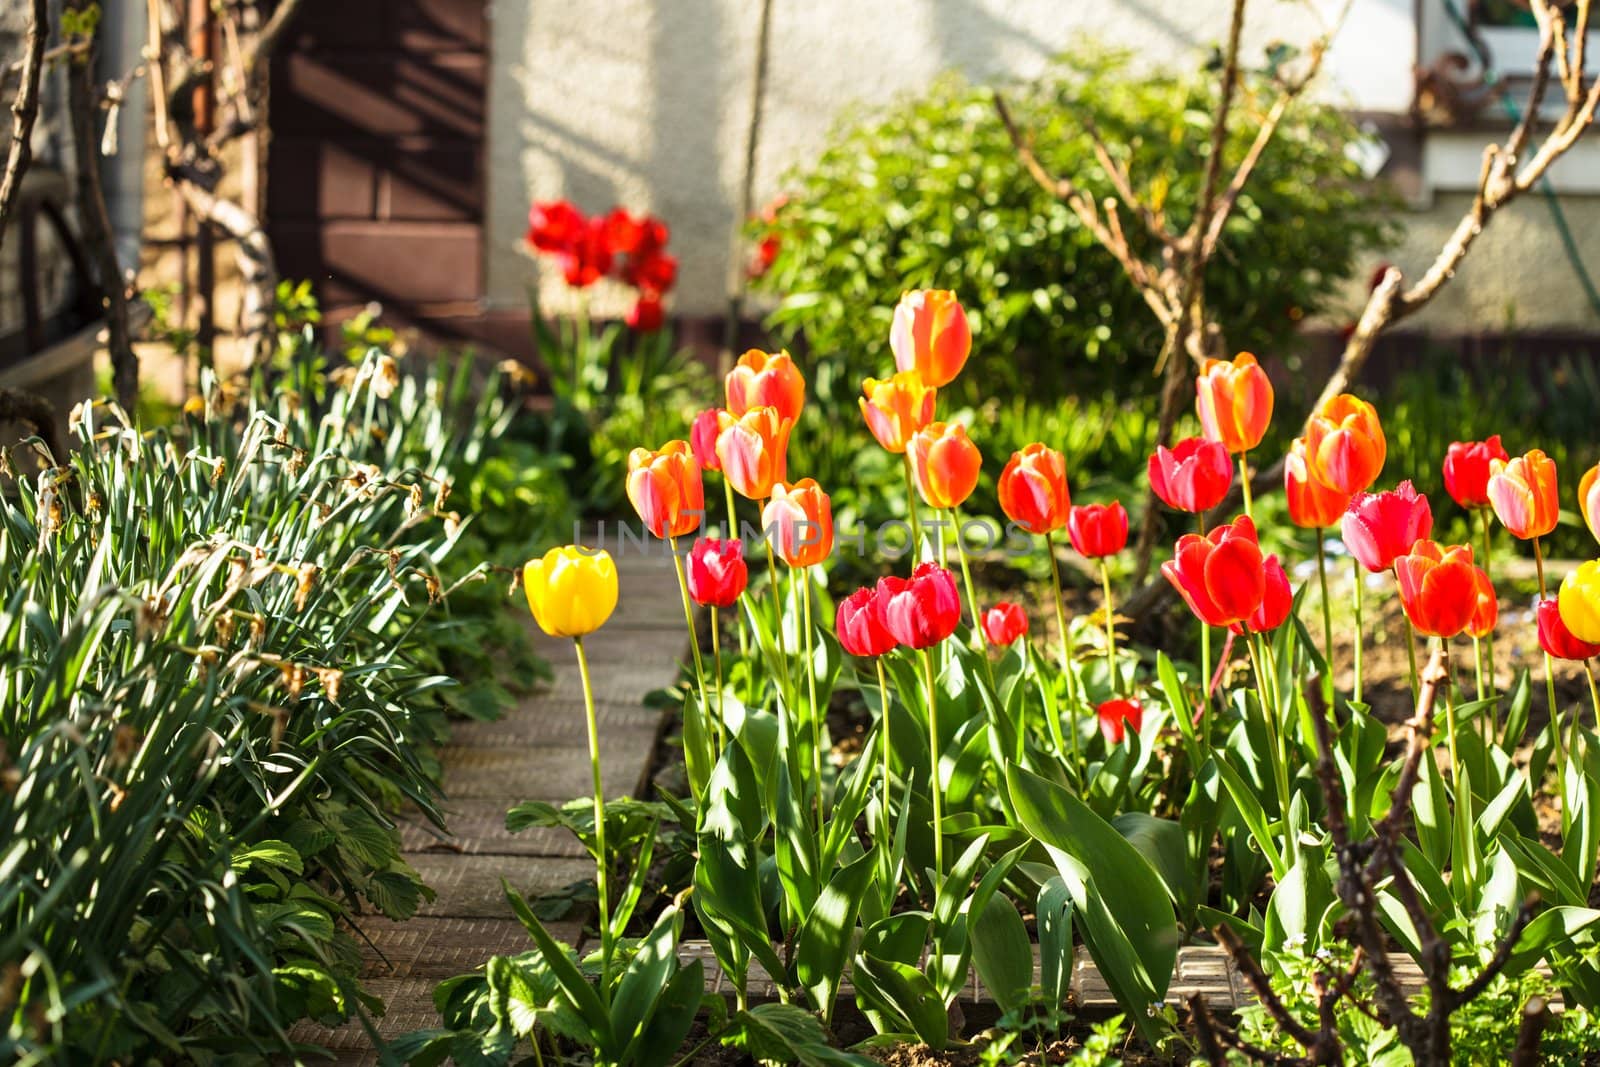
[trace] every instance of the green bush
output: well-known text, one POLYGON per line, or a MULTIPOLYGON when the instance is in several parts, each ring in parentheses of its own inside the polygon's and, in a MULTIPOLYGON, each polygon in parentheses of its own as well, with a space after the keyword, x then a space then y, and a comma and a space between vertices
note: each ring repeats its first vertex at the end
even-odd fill
MULTIPOLYGON (((1040 188, 1021 166, 993 106, 991 91, 950 76, 880 112, 850 115, 820 158, 788 176, 788 195, 769 228, 781 240, 776 260, 759 285, 782 298, 769 323, 780 335, 812 352, 821 395, 848 400, 866 375, 880 376, 891 363, 887 342, 891 312, 902 290, 925 287, 957 290, 972 320, 976 367, 947 390, 958 405, 1015 393, 1039 400, 1114 388, 1123 397, 1155 392, 1152 363, 1163 342, 1160 327, 1121 270, 1065 206, 1040 188)), ((1396 235, 1383 213, 1388 197, 1367 185, 1347 153, 1360 136, 1351 121, 1332 108, 1302 102, 1293 106, 1231 217, 1208 277, 1207 300, 1234 347, 1272 354, 1293 345, 1301 319, 1324 309, 1364 254, 1387 245, 1396 235)), ((1080 49, 1064 56, 1041 81, 1004 89, 1019 124, 1033 134, 1043 164, 1103 199, 1113 188, 1093 155, 1084 120, 1091 117, 1107 143, 1120 146, 1140 193, 1179 225, 1186 223, 1200 188, 1215 74, 1134 71, 1126 55, 1080 49)), ((1236 113, 1256 117, 1272 91, 1260 79, 1247 79, 1236 113)), ((1257 123, 1238 121, 1227 158, 1240 159, 1257 123)), ((1124 219, 1131 238, 1137 221, 1124 219)))

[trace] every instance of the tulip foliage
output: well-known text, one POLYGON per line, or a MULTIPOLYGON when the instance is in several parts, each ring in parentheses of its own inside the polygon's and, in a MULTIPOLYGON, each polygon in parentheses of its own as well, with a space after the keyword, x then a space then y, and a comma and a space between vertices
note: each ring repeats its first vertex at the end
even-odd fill
MULTIPOLYGON (((1357 670, 1348 689, 1336 684, 1331 614, 1319 641, 1302 621, 1298 566, 1264 549, 1254 516, 1216 511, 1272 419, 1273 383, 1253 356, 1209 365, 1195 390, 1203 436, 1155 450, 1147 468, 1158 499, 1193 522, 1160 568, 1199 629, 1199 652, 1137 648, 1120 635, 1112 574, 1130 525, 1121 501, 1073 504, 1064 457, 1044 441, 1020 450, 994 476, 1011 537, 1051 560, 1045 603, 983 599, 955 522, 985 470, 970 428, 939 414, 936 399, 978 346, 950 293, 911 293, 892 316, 896 372, 863 384, 863 431, 904 464, 912 550, 830 608, 838 533, 825 487, 788 469, 787 444, 806 397, 801 367, 786 354, 748 353, 727 377, 726 402, 683 428, 688 440, 642 443, 628 489, 641 521, 680 558, 686 626, 698 636, 694 605, 712 610, 711 662, 696 648, 692 683, 681 689, 687 794, 665 802, 690 847, 679 899, 647 928, 624 929, 649 857, 609 855, 600 832, 584 838, 597 862, 603 947, 598 977, 580 974, 529 915, 543 955, 524 980, 562 991, 517 1023, 523 1035, 566 1034, 563 1012, 584 1016, 602 1062, 660 1063, 661 1048, 632 1045, 626 1020, 602 1010, 639 974, 629 1006, 672 1035, 699 1001, 698 971, 670 961, 640 972, 692 922, 730 982, 733 1012, 713 1035, 736 1045, 752 1023, 751 978, 758 968, 774 981, 782 1003, 831 1025, 848 976, 855 1008, 886 1037, 942 1048, 959 1039, 951 1009, 973 972, 1005 1011, 1058 1010, 1077 946, 1086 951, 1142 1036, 1157 1047, 1174 1040, 1173 1015, 1145 1010, 1166 1000, 1179 946, 1220 940, 1245 967, 1282 968, 1359 928, 1380 930, 1378 950, 1481 973, 1474 985, 1519 980, 1542 962, 1571 1006, 1600 1006, 1600 912, 1587 903, 1600 857, 1600 745, 1577 711, 1552 703, 1539 723, 1526 675, 1505 689, 1482 641, 1502 626, 1486 553, 1432 541, 1432 504, 1408 482, 1384 489, 1385 433, 1375 406, 1342 394, 1314 413, 1285 466, 1291 522, 1330 533, 1357 570, 1356 593, 1377 580, 1395 591, 1409 646, 1421 650, 1407 752, 1395 756, 1357 670), (1075 558, 1101 581, 1094 614, 1070 611, 1060 562, 1075 558), (828 709, 851 704, 866 724, 860 744, 839 748, 828 709), (1386 881, 1356 884, 1350 842, 1383 861, 1386 881), (726 516, 671 505, 703 501, 699 479, 723 480, 726 516), (1540 823, 1543 803, 1561 811, 1556 831, 1540 823), (1458 664, 1473 667, 1474 692, 1456 681, 1458 664), (743 534, 738 541, 701 532, 715 524, 743 534)), ((1534 539, 1554 513, 1555 471, 1539 452, 1507 462, 1494 439, 1439 457, 1460 505, 1534 539)), ((1536 638, 1552 657, 1586 662, 1600 646, 1599 562, 1580 568, 1540 603, 1536 638)), ((1378 975, 1372 1049, 1405 1048, 1427 1061, 1441 1046, 1378 975)), ((566 617, 552 615, 531 584, 584 581, 547 562, 528 565, 535 616, 555 634, 600 624, 614 588, 572 593, 566 617)), ((1444 1021, 1468 999, 1445 973, 1422 1014, 1444 1021)), ((625 826, 631 809, 596 802, 593 827, 625 826)), ((1368 643, 1359 613, 1353 644, 1368 643)))

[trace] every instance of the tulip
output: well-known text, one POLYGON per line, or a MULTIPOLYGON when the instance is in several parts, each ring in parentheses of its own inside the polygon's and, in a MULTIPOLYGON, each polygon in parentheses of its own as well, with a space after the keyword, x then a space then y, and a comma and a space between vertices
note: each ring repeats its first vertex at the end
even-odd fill
POLYGON ((1216 527, 1207 537, 1189 533, 1179 539, 1173 559, 1162 564, 1162 573, 1180 594, 1196 616, 1208 626, 1228 626, 1248 619, 1260 606, 1267 590, 1264 565, 1253 522, 1246 516, 1240 516, 1234 523, 1216 527))
POLYGON ((1196 437, 1180 441, 1170 449, 1160 445, 1148 460, 1148 474, 1151 485, 1157 496, 1168 506, 1184 512, 1202 513, 1216 507, 1225 498, 1233 476, 1233 470, 1226 447, 1218 442, 1196 437))
POLYGON ((1404 481, 1394 490, 1375 494, 1363 492, 1356 494, 1343 517, 1341 527, 1344 541, 1354 557, 1370 572, 1376 573, 1391 569, 1397 558, 1409 552, 1414 543, 1429 536, 1433 524, 1431 508, 1426 497, 1418 493, 1410 481, 1404 481))
POLYGON ((788 352, 770 353, 751 348, 744 353, 725 379, 726 405, 729 412, 736 418, 755 408, 770 406, 776 408, 781 418, 792 422, 798 419, 805 400, 805 381, 788 352))
POLYGON ((1337 523, 1349 507, 1351 496, 1326 486, 1312 477, 1307 463, 1304 438, 1295 438, 1285 459, 1285 488, 1290 522, 1301 528, 1323 529, 1337 523))
POLYGON ((567 200, 533 202, 529 214, 529 226, 526 236, 527 243, 539 252, 559 253, 581 240, 585 233, 587 221, 577 207, 567 200))
POLYGON ((925 649, 951 636, 958 627, 961 612, 960 601, 954 577, 948 570, 932 562, 924 562, 915 569, 910 580, 888 575, 878 581, 876 605, 879 621, 898 643, 915 650, 925 649))
POLYGON ((1131 729, 1135 734, 1139 733, 1142 725, 1142 706, 1137 700, 1123 699, 1106 700, 1095 708, 1102 734, 1108 744, 1121 744, 1126 736, 1125 731, 1131 729))
POLYGON ((644 291, 637 298, 625 316, 625 323, 633 331, 643 333, 653 332, 660 329, 665 321, 664 307, 660 296, 652 292, 644 291))
POLYGON ((1572 661, 1584 661, 1600 655, 1600 642, 1593 643, 1581 640, 1572 633, 1562 618, 1560 606, 1556 599, 1544 599, 1539 602, 1536 611, 1538 639, 1543 651, 1554 658, 1572 661))
POLYGON ((1338 394, 1318 409, 1308 424, 1305 440, 1306 458, 1312 477, 1325 486, 1338 492, 1352 494, 1367 490, 1381 472, 1386 456, 1386 440, 1375 409, 1369 404, 1350 394, 1338 394))
POLYGON ((1273 406, 1273 389, 1267 376, 1251 353, 1239 353, 1231 363, 1215 359, 1207 360, 1197 381, 1198 411, 1205 437, 1223 444, 1228 452, 1240 456, 1241 487, 1247 515, 1251 512, 1249 473, 1245 454, 1259 444, 1270 422, 1273 406))
POLYGON ((918 370, 928 385, 937 388, 946 385, 960 373, 970 353, 971 337, 965 312, 953 292, 942 290, 919 290, 905 293, 894 311, 889 341, 899 371, 918 370))
POLYGON ((928 708, 935 872, 940 878, 943 874, 942 815, 942 783, 940 773, 940 748, 937 715, 937 688, 931 646, 949 637, 959 625, 960 602, 953 576, 944 567, 928 562, 917 565, 909 580, 891 576, 879 579, 875 600, 879 621, 899 643, 913 649, 921 650, 928 708))
POLYGON ((1579 482, 1578 497, 1579 508, 1592 535, 1600 541, 1600 492, 1595 491, 1600 487, 1600 464, 1586 472, 1579 482))
POLYGON ((1466 632, 1476 641, 1488 636, 1493 630, 1498 620, 1498 599, 1493 586, 1486 571, 1475 565, 1474 574, 1477 590, 1477 599, 1473 613, 1466 627, 1466 632))
POLYGON ((1458 505, 1469 510, 1491 507, 1488 491, 1491 463, 1495 460, 1506 461, 1510 459, 1502 445, 1500 435, 1493 435, 1480 442, 1455 442, 1449 445, 1443 467, 1443 475, 1446 491, 1458 505))
POLYGON ((747 587, 748 571, 740 539, 720 539, 707 537, 697 540, 689 553, 687 565, 687 584, 692 601, 702 606, 725 609, 733 606, 747 587))
POLYGON ((807 478, 796 483, 775 485, 762 517, 764 528, 776 531, 778 539, 778 555, 792 567, 808 567, 821 562, 832 552, 834 531, 830 499, 813 479, 807 478))
POLYGON ((1039 442, 1013 453, 998 479, 997 487, 1000 504, 1007 518, 1031 534, 1048 534, 1066 524, 1069 518, 1070 498, 1064 459, 1061 453, 1039 442))
POLYGON ((1498 520, 1516 537, 1525 540, 1539 538, 1551 532, 1557 523, 1559 506, 1555 463, 1542 451, 1537 449, 1509 461, 1491 459, 1487 493, 1498 520))
POLYGON ((1600 644, 1600 560, 1592 560, 1582 564, 1564 579, 1559 589, 1558 600, 1559 615, 1568 630, 1577 640, 1600 644))
POLYGON ((751 409, 723 428, 715 447, 723 474, 735 491, 749 499, 762 500, 770 496, 775 485, 785 480, 786 456, 792 421, 783 418, 775 407, 765 406, 751 409))
POLYGON ((917 489, 924 502, 936 509, 956 508, 967 499, 976 487, 983 458, 962 425, 955 423, 934 422, 914 434, 907 448, 917 489))
POLYGON ((869 429, 882 447, 890 453, 904 454, 912 436, 933 421, 935 410, 936 390, 925 383, 919 372, 913 370, 899 372, 887 379, 866 378, 863 387, 864 396, 858 402, 869 429))
POLYGON ((846 654, 862 657, 879 657, 896 647, 895 638, 882 623, 875 601, 877 590, 873 587, 863 587, 851 594, 839 603, 836 613, 835 626, 836 637, 846 654))
POLYGON ((1264 591, 1261 603, 1249 617, 1231 625, 1234 634, 1265 633, 1276 629, 1286 621, 1292 609, 1294 594, 1287 576, 1276 554, 1266 557, 1263 564, 1264 578, 1264 591))
POLYGON ((619 593, 615 564, 606 551, 567 546, 549 550, 543 557, 526 563, 523 572, 523 585, 533 617, 543 631, 553 637, 581 637, 600 628, 614 611, 619 593))
POLYGON ((1477 610, 1479 591, 1471 547, 1466 545, 1442 547, 1432 540, 1417 540, 1408 553, 1396 558, 1394 565, 1401 606, 1415 629, 1425 635, 1450 639, 1464 631, 1477 610))
POLYGON ((711 408, 701 411, 693 420, 689 439, 694 456, 704 470, 720 471, 721 467, 716 451, 716 445, 724 425, 732 421, 722 408, 711 408))
POLYGON ((1013 602, 1000 601, 983 614, 982 625, 985 636, 990 644, 998 646, 1008 646, 1028 631, 1029 623, 1027 615, 1020 605, 1013 602))
POLYGON ((626 488, 628 498, 652 535, 663 540, 688 534, 699 528, 705 512, 701 471, 688 442, 674 439, 655 451, 637 447, 629 453, 626 488))
POLYGON ((1094 559, 1110 556, 1120 552, 1126 545, 1128 534, 1128 515, 1119 501, 1108 505, 1095 504, 1070 507, 1067 526, 1072 545, 1084 557, 1094 559))
POLYGON ((601 981, 609 981, 614 936, 610 921, 607 873, 610 866, 605 837, 605 807, 593 686, 582 638, 602 626, 614 611, 618 594, 617 572, 611 557, 602 550, 589 550, 572 545, 550 549, 542 558, 528 561, 523 568, 523 585, 534 620, 547 635, 573 638, 584 699, 591 769, 595 825, 597 890, 601 944, 601 981))

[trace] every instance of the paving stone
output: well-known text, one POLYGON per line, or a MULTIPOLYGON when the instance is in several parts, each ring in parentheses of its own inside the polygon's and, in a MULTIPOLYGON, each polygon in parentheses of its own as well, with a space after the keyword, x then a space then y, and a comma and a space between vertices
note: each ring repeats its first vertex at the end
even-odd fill
MULTIPOLYGON (((440 979, 471 972, 492 956, 516 956, 534 949, 530 936, 516 919, 489 919, 416 917, 403 923, 380 918, 361 921, 363 975, 372 978, 428 977, 440 979)), ((577 945, 582 937, 582 927, 576 922, 546 922, 546 930, 558 940, 577 945)))
POLYGON ((438 917, 506 918, 512 915, 501 884, 503 879, 525 896, 543 895, 584 879, 593 879, 594 867, 591 861, 583 859, 538 858, 427 852, 411 854, 406 858, 437 894, 437 899, 422 905, 418 915, 438 917))
MULTIPOLYGON (((550 696, 509 712, 502 719, 490 722, 474 721, 457 724, 452 729, 452 745, 440 750, 442 759, 452 746, 472 747, 587 746, 587 724, 581 697, 556 697, 550 696)), ((646 729, 655 732, 664 718, 660 710, 642 707, 636 697, 626 703, 596 702, 596 721, 603 748, 613 749, 612 736, 619 731, 646 729)))
MULTIPOLYGON (((454 799, 502 798, 514 803, 523 800, 563 801, 593 794, 592 770, 587 746, 538 746, 524 747, 451 745, 440 754, 446 770, 443 785, 447 805, 454 799)), ((602 781, 608 796, 635 794, 650 763, 656 731, 652 729, 606 731, 601 746, 602 781)))
POLYGON ((442 832, 423 821, 407 821, 400 826, 402 849, 407 852, 429 852, 540 857, 580 858, 588 854, 570 832, 557 828, 530 828, 513 834, 505 828, 505 815, 510 804, 503 796, 490 799, 451 799, 445 803, 447 830, 442 832))

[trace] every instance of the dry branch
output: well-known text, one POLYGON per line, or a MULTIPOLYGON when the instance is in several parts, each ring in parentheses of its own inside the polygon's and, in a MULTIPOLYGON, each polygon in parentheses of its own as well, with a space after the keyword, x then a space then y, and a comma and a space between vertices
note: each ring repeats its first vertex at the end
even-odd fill
POLYGON ((5 231, 24 176, 32 160, 32 133, 37 117, 47 27, 48 9, 47 0, 32 0, 32 9, 21 72, 21 84, 12 108, 13 114, 12 138, 3 175, 0 179, 0 247, 3 247, 5 231))

